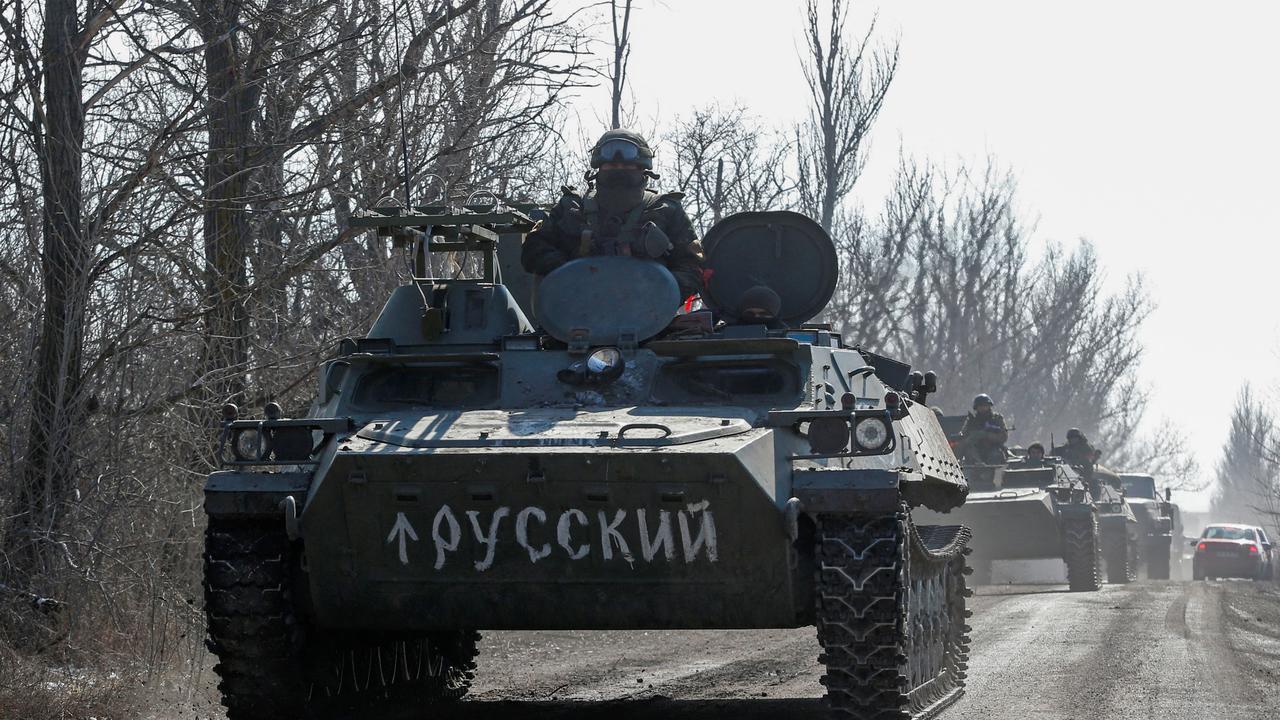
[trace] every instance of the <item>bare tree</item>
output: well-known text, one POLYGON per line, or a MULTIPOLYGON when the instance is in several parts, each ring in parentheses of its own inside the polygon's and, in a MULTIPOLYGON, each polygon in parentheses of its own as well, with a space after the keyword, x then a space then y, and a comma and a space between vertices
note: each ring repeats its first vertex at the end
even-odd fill
POLYGON ((1280 453, 1275 452, 1280 446, 1280 436, 1274 415, 1254 393, 1246 382, 1240 389, 1232 415, 1228 435, 1217 463, 1212 510, 1222 521, 1263 522, 1274 500, 1276 488, 1280 487, 1280 453))
POLYGON ((1018 442, 1049 441, 1071 427, 1080 427, 1111 455, 1130 451, 1147 402, 1135 379, 1142 350, 1136 335, 1151 306, 1138 277, 1117 294, 1104 291, 1102 268, 1091 246, 1084 242, 1070 252, 1054 245, 1036 262, 1028 255, 1033 231, 1019 216, 1014 177, 991 162, 976 171, 963 167, 951 172, 903 161, 896 187, 879 219, 846 215, 836 236, 841 252, 842 280, 827 315, 848 339, 872 349, 881 349, 938 372, 942 385, 934 401, 950 413, 967 409, 974 394, 993 394, 1003 413, 1016 422, 1018 442))
MULTIPOLYGON (((534 172, 520 167, 554 145, 565 91, 583 78, 581 27, 543 0, 404 0, 397 8, 379 0, 221 4, 219 0, 164 0, 160 3, 83 5, 57 0, 47 7, 0 4, 0 305, 0 340, 10 350, 0 371, 0 481, 0 584, 13 580, 63 599, 74 622, 60 648, 77 650, 76 664, 107 655, 163 662, 200 619, 188 598, 199 555, 200 480, 209 460, 211 406, 233 396, 252 406, 273 397, 295 412, 306 406, 317 360, 340 337, 360 333, 405 267, 386 247, 352 239, 346 219, 401 185, 399 129, 404 126, 413 176, 448 166, 454 188, 494 187, 522 196, 542 188, 534 172), (398 55, 385 44, 393 13, 407 32, 398 55), (34 541, 50 550, 35 564, 21 560, 34 541), (52 391, 34 390, 52 378, 52 391)), ((0 649, 23 633, 0 606, 0 649)))
POLYGON ((749 210, 783 209, 790 203, 793 186, 785 171, 791 149, 784 138, 761 128, 760 120, 749 115, 740 107, 720 108, 715 105, 694 110, 688 118, 678 119, 666 136, 671 158, 666 167, 675 175, 674 187, 686 194, 685 204, 695 225, 703 232, 726 215, 749 210))
POLYGON ((627 71, 630 54, 630 20, 632 9, 632 0, 621 0, 621 18, 619 18, 619 0, 610 0, 611 23, 613 46, 613 54, 610 77, 611 81, 611 128, 621 128, 622 98, 625 87, 627 71))
POLYGON ((1200 467, 1185 433, 1172 422, 1165 420, 1157 425, 1150 433, 1142 434, 1123 444, 1105 458, 1104 462, 1114 468, 1150 474, 1157 478, 1161 486, 1180 491, 1193 491, 1203 489, 1207 484, 1207 479, 1202 477, 1200 467))
POLYGON ((838 208, 855 184, 863 168, 869 134, 895 76, 899 58, 898 44, 880 48, 872 42, 877 23, 871 22, 861 40, 850 46, 846 37, 848 9, 843 0, 829 0, 829 20, 824 30, 819 0, 807 0, 806 51, 802 66, 812 102, 807 120, 796 129, 798 160, 797 186, 801 208, 816 219, 829 231, 833 230, 838 208))
POLYGON ((84 236, 81 155, 84 133, 84 109, 82 95, 84 53, 80 44, 82 30, 76 0, 46 0, 43 39, 41 45, 43 100, 35 136, 40 167, 43 207, 42 277, 44 286, 44 308, 37 355, 24 478, 19 489, 17 529, 9 538, 20 540, 23 552, 8 555, 11 566, 31 573, 40 569, 36 537, 52 529, 57 520, 57 508, 74 484, 75 429, 83 409, 81 393, 82 343, 88 294, 85 277, 91 247, 84 236))

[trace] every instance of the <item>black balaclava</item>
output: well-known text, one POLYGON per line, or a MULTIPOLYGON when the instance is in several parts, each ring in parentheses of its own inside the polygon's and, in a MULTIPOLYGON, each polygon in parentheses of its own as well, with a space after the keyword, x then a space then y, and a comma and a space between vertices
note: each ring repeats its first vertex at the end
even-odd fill
POLYGON ((638 168, 608 168, 599 170, 595 179, 595 194, 600 206, 601 214, 606 217, 614 216, 625 220, 625 215, 643 200, 647 179, 645 170, 638 168))

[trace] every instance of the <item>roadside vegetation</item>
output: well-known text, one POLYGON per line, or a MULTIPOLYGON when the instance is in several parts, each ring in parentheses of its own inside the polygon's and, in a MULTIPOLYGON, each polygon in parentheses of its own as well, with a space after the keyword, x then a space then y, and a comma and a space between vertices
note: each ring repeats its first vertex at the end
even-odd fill
POLYGON ((1216 465, 1216 481, 1211 513, 1212 521, 1249 523, 1265 526, 1270 534, 1280 537, 1280 428, 1277 424, 1275 409, 1251 385, 1245 384, 1239 391, 1221 456, 1216 465))

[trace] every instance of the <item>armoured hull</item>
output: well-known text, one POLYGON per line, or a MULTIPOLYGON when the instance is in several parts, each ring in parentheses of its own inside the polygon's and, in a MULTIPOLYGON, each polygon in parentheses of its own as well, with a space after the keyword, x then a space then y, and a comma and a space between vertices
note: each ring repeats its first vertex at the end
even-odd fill
POLYGON ((633 449, 565 445, 471 448, 415 448, 356 438, 337 454, 309 501, 302 522, 317 620, 327 626, 433 630, 460 627, 487 629, 571 629, 718 627, 788 627, 812 622, 812 595, 804 589, 785 517, 785 496, 757 481, 759 466, 773 463, 772 437, 765 431, 740 432, 735 436, 684 445, 677 454, 633 449), (346 533, 307 533, 307 527, 345 527, 346 533))
POLYGON ((959 523, 970 528, 975 536, 970 544, 975 554, 989 560, 1023 560, 1062 557, 1062 544, 1059 531, 1058 510, 1050 492, 1045 489, 1007 489, 997 491, 971 492, 964 505, 946 514, 922 511, 917 519, 921 522, 939 522, 959 523))
MULTIPOLYGON (((990 583, 992 562, 1010 560, 1062 559, 1065 563, 1069 584, 1073 590, 1096 590, 1100 587, 1103 543, 1108 523, 1112 521, 1109 502, 1121 498, 1109 487, 1091 487, 1076 470, 1053 457, 1037 463, 1020 462, 1004 466, 981 465, 965 467, 965 471, 974 487, 963 506, 942 515, 921 515, 924 522, 942 521, 962 523, 973 531, 971 563, 976 583, 990 583)), ((1123 527, 1123 513, 1118 512, 1120 522, 1123 527)))

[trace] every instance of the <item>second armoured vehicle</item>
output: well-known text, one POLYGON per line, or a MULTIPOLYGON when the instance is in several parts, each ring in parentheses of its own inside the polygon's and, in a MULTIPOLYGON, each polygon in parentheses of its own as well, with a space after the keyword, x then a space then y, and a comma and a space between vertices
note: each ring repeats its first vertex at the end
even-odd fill
POLYGON ((1050 456, 1039 462, 1016 460, 1006 465, 972 465, 963 467, 972 489, 965 505, 944 515, 921 514, 931 522, 942 521, 958 522, 973 529, 971 565, 975 584, 989 584, 992 578, 992 564, 997 561, 1061 558, 1065 564, 1070 589, 1077 591, 1098 590, 1102 583, 1103 516, 1099 509, 1099 500, 1119 499, 1119 493, 1096 495, 1079 472, 1058 458, 1050 456))
POLYGON ((1171 493, 1166 489, 1162 497, 1153 476, 1145 474, 1122 473, 1120 477, 1123 484, 1126 499, 1141 527, 1141 548, 1140 553, 1146 564, 1148 577, 1152 579, 1170 579, 1172 566, 1181 564, 1182 548, 1174 544, 1174 538, 1182 538, 1182 528, 1177 505, 1171 502, 1171 493))
MULTIPOLYGON (((921 514, 931 522, 958 522, 973 530, 972 554, 969 560, 975 585, 991 583, 993 565, 996 561, 1063 559, 1070 588, 1079 592, 1100 589, 1104 567, 1108 582, 1125 584, 1137 578, 1139 525, 1122 492, 1118 476, 1101 466, 1072 466, 1059 457, 1047 456, 1041 460, 1013 459, 1008 464, 965 464, 963 468, 972 490, 965 505, 947 514, 921 514)), ((940 416, 940 423, 953 446, 959 442, 965 416, 940 416)))
POLYGON ((385 209, 352 222, 390 234, 413 254, 414 277, 393 294, 366 337, 343 342, 320 370, 318 396, 305 417, 246 420, 228 407, 225 438, 229 468, 207 479, 206 609, 224 703, 235 720, 294 718, 316 707, 457 698, 466 692, 476 668, 478 630, 749 628, 816 626, 829 706, 836 717, 901 717, 932 714, 960 696, 967 666, 965 527, 916 525, 913 507, 946 511, 964 503, 968 485, 926 400, 936 378, 849 345, 825 326, 804 324, 825 305, 835 285, 837 264, 831 240, 815 222, 790 212, 748 213, 726 218, 706 236, 709 309, 674 317, 682 302, 671 274, 657 262, 629 257, 588 257, 570 261, 532 287, 539 330, 497 276, 499 242, 516 242, 531 223, 514 209, 385 209), (430 253, 469 254, 448 281, 429 277, 430 253), (780 310, 771 318, 752 317, 738 301, 775 292, 780 310))

